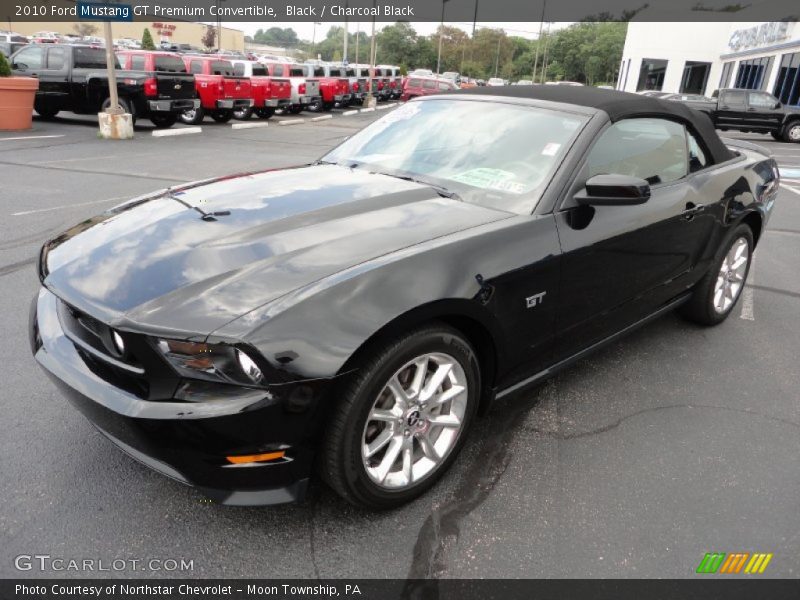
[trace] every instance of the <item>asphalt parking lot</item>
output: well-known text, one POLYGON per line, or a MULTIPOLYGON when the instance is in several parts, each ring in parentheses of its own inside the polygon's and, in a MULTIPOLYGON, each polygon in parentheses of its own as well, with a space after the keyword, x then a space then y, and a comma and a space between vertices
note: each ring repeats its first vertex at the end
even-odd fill
POLYGON ((38 248, 47 237, 129 197, 182 182, 235 172, 286 166, 310 161, 381 113, 344 116, 338 111, 328 120, 281 127, 278 116, 265 128, 237 129, 207 121, 201 134, 157 138, 144 125, 131 142, 98 141, 93 119, 80 117, 34 122, 33 132, 0 135, 0 318, 2 377, 0 524, 0 577, 88 576, 187 577, 597 577, 692 577, 705 552, 767 552, 775 554, 763 577, 797 577, 800 572, 800 367, 800 145, 777 143, 767 136, 731 134, 762 143, 773 151, 784 173, 784 189, 757 251, 749 285, 731 318, 720 327, 705 330, 669 315, 578 364, 548 382, 500 404, 478 422, 452 471, 429 493, 401 510, 381 514, 355 510, 319 484, 304 505, 236 509, 207 503, 200 494, 151 471, 119 452, 61 397, 30 356, 26 329, 29 302, 39 287, 33 265, 38 248), (181 572, 123 570, 105 573, 16 571, 13 558, 21 554, 44 554, 69 559, 192 559, 194 570, 181 572))

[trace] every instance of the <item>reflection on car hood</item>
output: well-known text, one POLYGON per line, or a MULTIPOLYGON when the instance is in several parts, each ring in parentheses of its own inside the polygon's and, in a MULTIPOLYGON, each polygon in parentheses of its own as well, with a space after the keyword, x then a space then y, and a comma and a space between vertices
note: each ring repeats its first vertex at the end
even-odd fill
POLYGON ((320 165, 232 177, 175 189, 171 192, 124 205, 76 225, 46 245, 45 285, 67 302, 114 325, 147 331, 206 334, 251 310, 296 289, 370 259, 431 239, 504 218, 510 214, 441 197, 430 186, 333 165, 320 165), (208 222, 197 209, 207 213, 225 213, 208 222))

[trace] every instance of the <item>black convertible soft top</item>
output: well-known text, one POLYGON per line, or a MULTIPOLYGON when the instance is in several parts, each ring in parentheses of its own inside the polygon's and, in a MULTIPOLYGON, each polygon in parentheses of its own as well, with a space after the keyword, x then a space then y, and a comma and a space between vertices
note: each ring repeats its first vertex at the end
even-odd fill
POLYGON ((456 94, 496 96, 514 98, 533 99, 589 107, 605 112, 613 122, 632 117, 658 117, 677 120, 689 125, 702 138, 701 142, 710 153, 714 163, 720 163, 735 157, 720 139, 708 115, 690 108, 678 101, 666 101, 638 94, 597 88, 589 86, 543 85, 519 85, 521 86, 475 87, 452 92, 456 94))

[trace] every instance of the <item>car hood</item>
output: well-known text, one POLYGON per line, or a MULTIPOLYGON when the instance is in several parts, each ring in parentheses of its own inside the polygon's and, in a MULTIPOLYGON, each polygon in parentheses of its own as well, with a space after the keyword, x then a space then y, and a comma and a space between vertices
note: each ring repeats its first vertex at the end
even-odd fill
POLYGON ((75 226, 44 245, 42 269, 46 286, 66 302, 118 328, 186 336, 205 335, 232 320, 291 291, 368 260, 432 239, 505 218, 511 214, 443 197, 428 185, 334 165, 312 166, 242 175, 173 189, 122 205, 75 226), (223 213, 205 219, 202 214, 223 213))

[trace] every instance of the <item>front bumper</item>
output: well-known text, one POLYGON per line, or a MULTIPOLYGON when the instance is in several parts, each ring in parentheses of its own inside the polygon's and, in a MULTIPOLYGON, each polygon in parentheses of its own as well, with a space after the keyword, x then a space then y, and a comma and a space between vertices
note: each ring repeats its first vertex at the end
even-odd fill
POLYGON ((264 505, 297 501, 303 499, 312 468, 314 453, 321 432, 322 398, 329 388, 316 382, 278 385, 259 390, 245 390, 241 395, 195 402, 144 400, 112 384, 91 366, 91 359, 67 336, 61 323, 56 296, 42 287, 31 308, 30 329, 31 343, 35 359, 74 406, 111 441, 132 457, 168 477, 197 488, 211 499, 226 505, 264 505), (276 461, 235 465, 226 460, 226 456, 257 454, 284 449, 285 457, 276 461))
POLYGON ((240 110, 253 107, 254 103, 254 99, 221 99, 216 101, 215 105, 217 109, 224 110, 240 110))
POLYGON ((199 108, 201 103, 199 99, 177 99, 173 100, 152 100, 148 101, 148 107, 151 112, 180 113, 185 111, 199 108))

